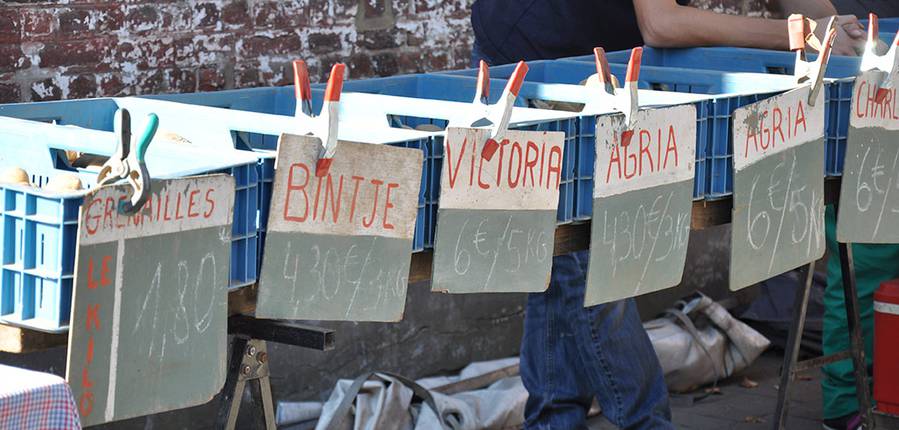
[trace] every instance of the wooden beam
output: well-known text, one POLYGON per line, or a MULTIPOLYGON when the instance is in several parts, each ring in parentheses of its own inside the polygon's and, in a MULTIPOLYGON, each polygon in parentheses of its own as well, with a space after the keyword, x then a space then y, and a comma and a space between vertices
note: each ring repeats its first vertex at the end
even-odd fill
POLYGON ((57 334, 47 333, 29 329, 0 324, 0 352, 15 353, 26 353, 67 345, 68 337, 67 333, 57 334))

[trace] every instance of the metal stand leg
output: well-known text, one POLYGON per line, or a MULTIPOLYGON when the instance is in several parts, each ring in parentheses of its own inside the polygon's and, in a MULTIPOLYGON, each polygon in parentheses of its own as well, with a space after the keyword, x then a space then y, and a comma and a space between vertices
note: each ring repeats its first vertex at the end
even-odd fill
POLYGON ((873 417, 871 413, 871 406, 864 340, 861 328, 856 280, 852 255, 851 244, 840 243, 839 248, 841 268, 848 327, 851 341, 851 353, 854 366, 857 396, 860 413, 867 429, 874 429, 873 417))
POLYGON ((859 410, 866 429, 874 429, 874 422, 872 412, 863 335, 861 329, 858 298, 851 248, 849 244, 839 243, 839 253, 844 291, 845 307, 851 342, 849 350, 801 362, 797 362, 803 333, 809 295, 813 279, 814 263, 807 266, 803 271, 805 275, 803 286, 797 291, 794 303, 793 317, 790 327, 783 365, 773 428, 777 430, 785 429, 786 419, 788 415, 792 383, 798 373, 823 366, 827 364, 851 358, 853 361, 859 410))
POLYGON ((270 385, 266 342, 253 339, 248 340, 240 337, 236 337, 233 346, 231 364, 225 387, 225 392, 219 417, 219 424, 224 426, 225 430, 231 430, 235 428, 243 394, 248 381, 258 381, 263 407, 265 427, 268 430, 276 430, 273 404, 270 385))
POLYGON ((274 320, 259 320, 244 316, 234 316, 229 319, 228 332, 234 335, 226 382, 223 388, 220 410, 217 419, 217 428, 231 430, 235 428, 244 391, 248 381, 257 381, 263 409, 266 430, 276 430, 273 401, 269 375, 268 358, 266 341, 292 345, 322 351, 334 349, 334 335, 333 330, 313 326, 309 326, 274 320))
POLYGON ((783 366, 781 372, 781 379, 778 394, 778 399, 774 419, 774 430, 784 430, 789 409, 789 403, 793 380, 796 373, 796 366, 801 345, 802 335, 803 335, 809 296, 813 280, 814 270, 814 262, 803 268, 804 280, 801 287, 797 289, 793 307, 793 316, 789 330, 783 366))

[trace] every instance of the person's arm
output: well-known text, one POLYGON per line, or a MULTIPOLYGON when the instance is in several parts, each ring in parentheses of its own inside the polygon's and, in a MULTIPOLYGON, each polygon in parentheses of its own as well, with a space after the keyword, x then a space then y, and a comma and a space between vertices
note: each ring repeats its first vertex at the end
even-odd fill
MULTIPOLYGON (((650 46, 661 47, 686 47, 718 45, 783 50, 789 49, 789 41, 786 20, 758 18, 727 15, 677 4, 674 0, 633 0, 640 30, 645 43, 650 46)), ((863 45, 865 35, 854 16, 840 16, 838 22, 838 32, 833 51, 836 55, 855 55, 857 46, 863 45)), ((827 0, 784 0, 785 3, 795 3, 790 7, 801 7, 795 5, 802 3, 801 9, 810 12, 821 12, 826 9, 818 4, 827 0)), ((819 32, 825 27, 829 18, 818 18, 819 32)))

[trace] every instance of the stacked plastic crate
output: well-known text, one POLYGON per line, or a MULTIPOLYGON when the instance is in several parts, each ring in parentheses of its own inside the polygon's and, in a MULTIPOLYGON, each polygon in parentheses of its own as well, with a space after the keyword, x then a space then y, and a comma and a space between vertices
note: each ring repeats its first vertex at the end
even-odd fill
MULTIPOLYGON (((0 278, 0 321, 51 332, 66 331, 70 312, 79 213, 84 191, 65 191, 42 189, 53 176, 64 174, 77 175, 88 190, 96 181, 97 169, 72 167, 66 155, 66 150, 108 157, 116 151, 114 133, 97 129, 57 125, 43 122, 0 117, 0 169, 20 168, 29 174, 26 182, 0 184, 1 203, 0 208, 0 237, 2 241, 2 274, 0 278)), ((227 173, 235 176, 236 188, 231 273, 231 287, 237 287, 252 284, 256 278, 255 230, 252 220, 256 210, 255 158, 235 151, 210 154, 190 148, 158 144, 151 146, 147 154, 148 168, 156 178, 169 178, 208 173, 227 173)), ((93 125, 111 124, 113 118, 103 119, 101 114, 115 112, 115 103, 107 98, 88 101, 2 106, 0 110, 5 115, 16 113, 44 120, 53 119, 62 123, 67 111, 93 125), (96 116, 84 114, 92 111, 96 116)))

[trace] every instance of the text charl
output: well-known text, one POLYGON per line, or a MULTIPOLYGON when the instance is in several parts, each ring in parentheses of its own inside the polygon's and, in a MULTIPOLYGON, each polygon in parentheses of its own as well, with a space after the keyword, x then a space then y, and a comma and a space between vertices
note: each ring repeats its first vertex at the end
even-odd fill
POLYGON ((677 167, 679 162, 678 145, 674 126, 669 124, 667 128, 661 127, 654 130, 643 129, 626 131, 622 133, 620 143, 611 147, 609 153, 605 181, 607 185, 613 178, 618 181, 627 180, 637 177, 641 177, 664 170, 677 167))
MULTIPOLYGON (((94 387, 95 383, 90 376, 91 369, 102 370, 102 366, 92 366, 94 360, 95 346, 94 332, 99 331, 101 326, 99 303, 87 303, 84 321, 85 330, 89 333, 84 360, 84 365, 81 370, 81 377, 78 382, 78 386, 81 392, 77 400, 79 412, 82 417, 90 416, 94 409, 95 400, 94 387)), ((111 275, 114 269, 109 265, 113 258, 110 254, 102 257, 100 261, 95 261, 93 257, 88 258, 88 290, 94 290, 101 287, 107 287, 112 284, 111 275)))
POLYGON ((558 189, 561 180, 562 158, 562 147, 542 142, 538 144, 532 141, 520 142, 516 140, 502 139, 499 143, 498 155, 490 160, 483 158, 476 142, 466 136, 460 144, 447 140, 446 151, 449 185, 452 190, 458 187, 487 190, 493 188, 514 189, 529 188, 558 189), (460 167, 468 163, 468 174, 460 176, 460 167))
POLYGON ((340 174, 335 177, 330 173, 325 176, 315 176, 312 169, 306 163, 298 162, 288 166, 288 181, 285 189, 283 219, 291 222, 304 223, 308 222, 360 224, 364 228, 381 228, 392 231, 395 227, 391 222, 391 211, 395 206, 392 197, 400 186, 399 182, 393 182, 380 178, 340 174))
POLYGON ((152 193, 140 212, 132 216, 126 216, 118 213, 119 204, 129 198, 123 194, 116 198, 110 196, 104 197, 94 197, 87 203, 86 214, 84 220, 88 236, 94 235, 101 230, 111 230, 159 224, 179 222, 188 219, 209 219, 215 212, 217 206, 215 189, 210 187, 204 188, 196 188, 183 192, 173 191, 173 187, 168 187, 164 193, 152 193))
POLYGON ((854 111, 857 118, 871 118, 885 120, 899 120, 899 112, 897 112, 896 88, 881 88, 866 81, 860 81, 856 87, 855 102, 854 111))
POLYGON ((758 113, 754 119, 751 115, 747 121, 748 122, 743 154, 745 158, 751 153, 763 153, 774 148, 779 144, 789 143, 793 138, 808 131, 804 102, 800 97, 795 106, 790 105, 785 108, 775 105, 770 109, 766 109, 758 113))

